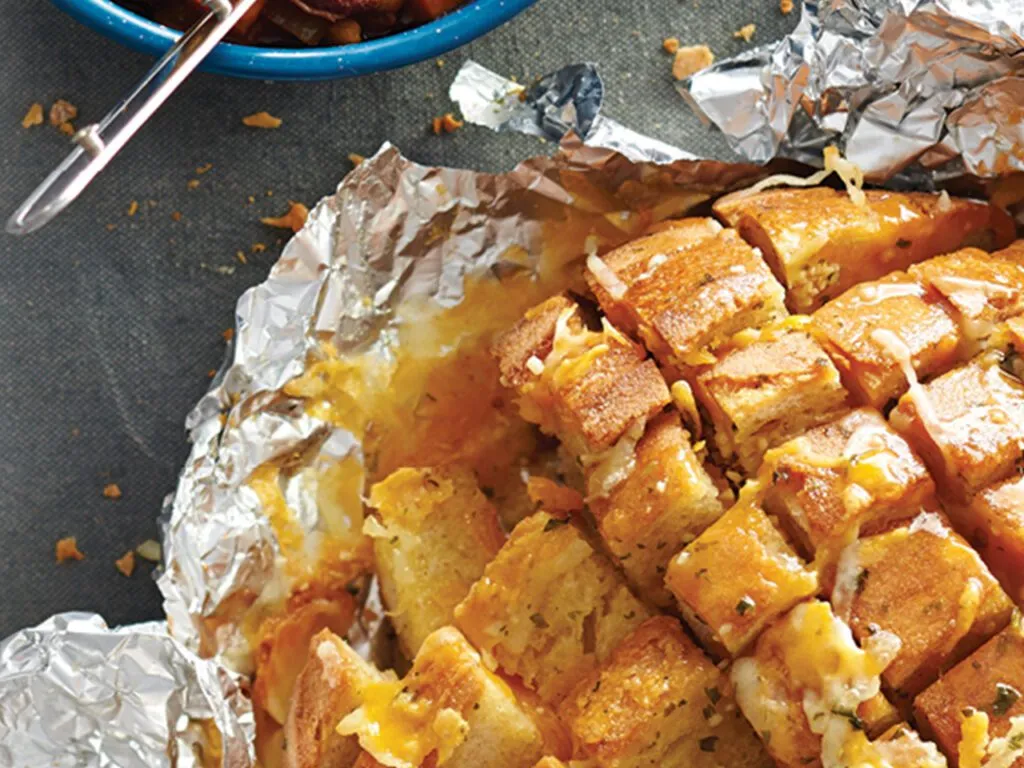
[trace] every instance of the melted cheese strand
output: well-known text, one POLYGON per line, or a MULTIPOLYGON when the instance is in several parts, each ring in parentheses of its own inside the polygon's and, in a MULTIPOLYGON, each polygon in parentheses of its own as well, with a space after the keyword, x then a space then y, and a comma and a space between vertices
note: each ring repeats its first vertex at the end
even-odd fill
POLYGON ((824 151, 823 156, 824 168, 806 177, 799 177, 788 174, 778 174, 767 177, 739 194, 746 196, 777 186, 811 187, 818 185, 832 173, 836 173, 841 179, 852 202, 856 205, 862 207, 866 206, 866 197, 862 189, 864 181, 863 172, 858 166, 842 157, 836 146, 829 146, 824 151))

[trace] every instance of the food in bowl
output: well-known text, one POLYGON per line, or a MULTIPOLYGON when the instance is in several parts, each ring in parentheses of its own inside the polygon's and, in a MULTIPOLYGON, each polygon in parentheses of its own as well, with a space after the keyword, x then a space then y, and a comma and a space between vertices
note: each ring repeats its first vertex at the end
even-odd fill
MULTIPOLYGON (((263 765, 463 768, 851 766, 939 768, 952 764, 1020 766, 1024 760, 1024 625, 1019 614, 1024 526, 1019 516, 1020 462, 1024 441, 1024 245, 1005 211, 983 202, 938 195, 813 187, 741 191, 716 200, 708 216, 661 222, 638 240, 573 261, 568 285, 526 301, 498 279, 468 287, 465 302, 416 330, 422 344, 485 329, 482 348, 459 349, 447 371, 417 370, 406 381, 424 395, 369 416, 355 386, 375 382, 349 360, 327 353, 284 389, 322 417, 365 418, 379 435, 391 420, 409 420, 395 445, 370 447, 369 487, 353 494, 368 501, 363 534, 344 558, 331 546, 326 570, 306 574, 282 614, 263 620, 252 698, 260 712, 263 765), (344 581, 360 566, 374 573, 395 633, 398 661, 377 665, 356 654, 343 638, 358 614, 344 581)), ((258 470, 249 481, 276 529, 288 531, 287 456, 258 470)))
MULTIPOLYGON (((287 47, 296 46, 346 45, 395 33, 435 19, 462 5, 466 0, 258 0, 226 37, 230 41, 246 45, 287 47)), ((167 26, 184 30, 209 11, 199 0, 122 0, 121 5, 167 26)))

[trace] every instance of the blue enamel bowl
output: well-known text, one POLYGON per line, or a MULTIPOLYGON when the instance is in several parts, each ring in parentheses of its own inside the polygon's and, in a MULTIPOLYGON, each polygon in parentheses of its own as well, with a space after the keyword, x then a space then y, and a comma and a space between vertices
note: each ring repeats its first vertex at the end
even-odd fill
MULTIPOLYGON (((499 26, 531 5, 537 0, 473 0, 457 10, 430 23, 389 36, 346 46, 307 48, 270 48, 221 43, 202 64, 203 70, 237 77, 281 81, 312 81, 350 77, 397 68, 437 56, 465 44, 499 26)), ((180 35, 179 31, 166 27, 126 9, 111 0, 52 0, 54 4, 82 23, 133 49, 156 56, 166 51, 180 35)))

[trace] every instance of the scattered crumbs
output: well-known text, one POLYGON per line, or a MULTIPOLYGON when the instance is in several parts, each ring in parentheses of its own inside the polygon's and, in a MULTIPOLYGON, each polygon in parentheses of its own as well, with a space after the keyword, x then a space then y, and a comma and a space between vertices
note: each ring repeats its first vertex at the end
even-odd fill
POLYGON ((74 427, 73 427, 70 432, 71 436, 76 438, 80 436, 81 432, 80 428, 74 427))
POLYGON ((69 136, 73 136, 75 132, 75 128, 71 122, 62 122, 58 127, 59 131, 65 135, 69 136))
POLYGON ((216 369, 209 369, 207 373, 207 377, 211 379, 215 377, 217 372, 216 369))
POLYGON ((78 116, 78 110, 76 106, 67 101, 59 98, 51 107, 49 113, 49 121, 52 126, 61 127, 65 124, 69 123, 78 116))
POLYGON ((76 537, 73 536, 60 539, 56 542, 55 552, 57 563, 63 563, 72 560, 81 560, 85 559, 85 555, 78 549, 77 544, 76 537))
POLYGON ((676 80, 682 80, 711 65, 714 61, 714 55, 707 45, 697 45, 679 48, 675 55, 672 68, 672 73, 676 80))
POLYGON ((139 205, 136 200, 132 200, 129 205, 127 211, 127 216, 135 216, 139 209, 139 205))
POLYGON ((187 186, 189 190, 193 190, 197 189, 200 185, 200 180, 196 179, 192 179, 187 182, 187 186))
POLYGON ((259 220, 265 225, 279 228, 290 229, 294 232, 298 232, 304 225, 307 219, 309 212, 308 208, 304 205, 293 201, 289 201, 289 210, 283 215, 279 217, 263 217, 259 220))
POLYGON ((261 111, 242 118, 243 124, 249 127, 263 129, 277 129, 282 125, 283 121, 276 117, 265 111, 261 111))
POLYGON ((787 15, 793 11, 794 5, 793 0, 779 0, 779 9, 782 14, 787 15))
POLYGON ((104 486, 102 493, 104 497, 113 500, 120 499, 123 495, 118 483, 110 483, 104 486))
POLYGON ((252 243, 251 250, 252 253, 260 253, 265 252, 267 247, 264 243, 260 242, 252 243))
POLYGON ((436 65, 439 69, 444 67, 445 65, 445 60, 442 58, 438 58, 435 62, 436 65))
POLYGON ((236 251, 236 258, 239 262, 243 264, 247 264, 247 259, 245 253, 240 249, 236 251))
POLYGON ((668 37, 663 40, 662 46, 665 51, 670 54, 676 54, 680 47, 680 41, 674 37, 668 37))
POLYGON ((432 126, 433 132, 437 135, 444 133, 453 133, 464 126, 464 122, 456 118, 453 113, 450 112, 440 117, 435 117, 432 122, 432 126))
POLYGON ((162 556, 160 543, 153 539, 148 539, 139 545, 135 550, 139 557, 151 562, 159 562, 162 556))
POLYGON ((231 342, 233 338, 235 333, 234 328, 226 328, 221 334, 225 341, 226 342, 231 342))
POLYGON ((212 163, 208 162, 200 166, 195 169, 195 173, 198 175, 202 175, 210 171, 213 167, 212 163))
POLYGON ((44 118, 43 108, 42 104, 37 102, 31 105, 23 118, 21 122, 22 128, 26 129, 43 124, 44 118))
POLYGON ((754 23, 749 23, 742 27, 733 34, 734 38, 741 39, 746 42, 750 42, 755 34, 756 26, 754 23))
POLYGON ((251 204, 255 203, 255 196, 251 195, 250 194, 247 198, 247 204, 251 204))
POLYGON ((235 267, 231 265, 220 265, 212 268, 215 273, 223 275, 233 275, 235 272, 235 267))
POLYGON ((273 197, 274 193, 273 189, 267 189, 265 193, 266 197, 273 197))
POLYGON ((171 219, 175 222, 179 222, 182 220, 183 216, 181 212, 176 210, 171 213, 171 219))
POLYGON ((116 230, 117 226, 115 223, 109 223, 105 225, 105 227, 108 232, 112 232, 116 230))
POLYGON ((147 204, 149 208, 154 208, 158 206, 158 201, 150 199, 151 200, 147 200, 147 204))
POLYGON ((365 161, 365 157, 359 154, 355 153, 349 153, 348 156, 349 161, 355 166, 361 165, 365 161))
POLYGON ((135 553, 130 550, 120 558, 115 561, 115 567, 120 573, 126 577, 130 577, 134 571, 135 567, 135 553))

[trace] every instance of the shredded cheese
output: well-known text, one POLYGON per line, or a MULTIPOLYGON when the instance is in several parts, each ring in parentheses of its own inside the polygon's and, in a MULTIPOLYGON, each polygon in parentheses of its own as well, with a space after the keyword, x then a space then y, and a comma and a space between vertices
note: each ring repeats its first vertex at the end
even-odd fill
POLYGON ((829 146, 824 151, 823 156, 824 168, 806 177, 800 177, 787 174, 776 174, 763 179, 740 194, 750 195, 777 186, 811 187, 818 185, 832 173, 836 173, 841 179, 852 202, 857 206, 865 207, 867 203, 862 187, 864 182, 863 172, 858 166, 842 157, 836 146, 829 146))
POLYGON ((621 281, 613 270, 596 254, 587 255, 586 264, 587 268, 606 292, 610 295, 613 300, 618 301, 624 297, 628 289, 626 285, 621 281))

